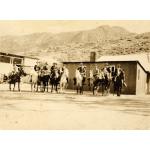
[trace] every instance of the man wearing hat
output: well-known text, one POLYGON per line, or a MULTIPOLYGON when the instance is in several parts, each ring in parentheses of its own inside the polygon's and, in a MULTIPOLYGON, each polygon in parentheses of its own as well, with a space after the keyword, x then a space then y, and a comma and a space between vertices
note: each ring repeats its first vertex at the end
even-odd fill
POLYGON ((41 68, 40 67, 39 61, 37 61, 35 66, 34 67, 35 72, 36 71, 40 71, 41 68))
POLYGON ((95 65, 95 69, 93 71, 94 74, 92 75, 96 78, 98 78, 100 70, 99 69, 97 65, 95 65))
POLYGON ((119 64, 118 64, 116 69, 115 70, 115 75, 118 76, 119 76, 121 71, 122 71, 121 65, 119 64))
POLYGON ((14 62, 13 67, 13 71, 16 73, 18 70, 18 66, 17 68, 16 62, 14 62))
POLYGON ((57 63, 53 63, 52 67, 51 68, 51 74, 52 76, 55 72, 56 71, 58 70, 57 63))
POLYGON ((43 70, 47 71, 48 69, 48 63, 46 62, 43 67, 43 70))

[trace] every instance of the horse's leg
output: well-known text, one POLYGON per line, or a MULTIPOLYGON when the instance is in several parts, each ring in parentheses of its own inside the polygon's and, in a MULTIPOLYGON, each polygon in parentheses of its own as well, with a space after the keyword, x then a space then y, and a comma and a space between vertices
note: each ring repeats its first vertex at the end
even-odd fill
POLYGON ((20 91, 20 82, 18 82, 18 91, 20 91))
POLYGON ((37 84, 36 92, 38 92, 38 85, 39 87, 38 83, 39 85, 38 81, 36 84, 37 84))
POLYGON ((45 80, 43 83, 43 92, 45 92, 46 86, 45 80))
POLYGON ((53 84, 51 84, 51 94, 53 91, 53 84))
POLYGON ((62 94, 64 89, 65 88, 65 84, 63 83, 62 82, 61 89, 62 94))
POLYGON ((95 95, 95 86, 93 84, 93 95, 95 95))
POLYGON ((46 86, 45 87, 47 93, 48 91, 48 84, 46 80, 46 86))
POLYGON ((56 92, 58 93, 57 85, 56 83, 55 88, 56 92))
POLYGON ((60 93, 62 93, 62 89, 63 83, 60 82, 60 93))
POLYGON ((33 90, 33 83, 31 83, 31 93, 33 90))
POLYGON ((9 83, 9 89, 11 92, 11 83, 9 83))
POLYGON ((120 88, 118 84, 116 88, 117 94, 117 96, 120 96, 120 88))
POLYGON ((107 86, 107 95, 109 95, 110 91, 110 81, 107 86))
POLYGON ((97 96, 100 88, 99 84, 96 88, 96 94, 97 96))
POLYGON ((102 82, 102 97, 104 94, 104 86, 102 82))
POLYGON ((84 85, 80 86, 83 88, 81 88, 82 90, 82 95, 84 90, 84 85))
POLYGON ((119 96, 119 90, 117 86, 117 96, 119 96))
POLYGON ((82 90, 80 85, 80 94, 82 94, 82 90))
POLYGON ((78 93, 78 84, 77 86, 77 95, 78 93))
POLYGON ((113 84, 113 95, 114 97, 116 90, 116 86, 114 82, 113 84))
POLYGON ((80 86, 80 94, 83 94, 83 86, 80 86))
POLYGON ((13 92, 15 89, 15 84, 17 83, 14 83, 13 92))
POLYGON ((53 88, 54 85, 52 83, 51 92, 53 92, 53 90, 54 86, 53 88))
POLYGON ((39 87, 39 92, 42 92, 42 82, 40 80, 39 87))
POLYGON ((36 91, 36 85, 38 87, 37 83, 34 83, 34 91, 36 91))
POLYGON ((118 96, 122 95, 121 94, 121 89, 122 87, 120 85, 119 90, 118 96))

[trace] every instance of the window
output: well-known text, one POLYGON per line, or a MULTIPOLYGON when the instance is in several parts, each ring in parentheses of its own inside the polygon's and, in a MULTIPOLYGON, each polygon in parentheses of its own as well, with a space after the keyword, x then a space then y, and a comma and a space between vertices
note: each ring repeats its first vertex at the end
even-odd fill
POLYGON ((0 56, 0 62, 9 63, 10 63, 10 57, 2 56, 0 56))
POLYGON ((22 63, 22 59, 16 58, 14 58, 13 63, 20 64, 22 63))

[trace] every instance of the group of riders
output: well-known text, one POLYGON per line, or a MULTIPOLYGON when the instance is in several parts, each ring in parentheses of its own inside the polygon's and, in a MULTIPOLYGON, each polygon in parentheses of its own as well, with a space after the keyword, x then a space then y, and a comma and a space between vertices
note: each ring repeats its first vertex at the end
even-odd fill
POLYGON ((82 81, 83 86, 85 82, 86 77, 87 79, 88 79, 89 83, 88 82, 89 87, 93 89, 93 95, 96 88, 97 92, 101 86, 102 88, 102 96, 106 90, 107 93, 109 93, 111 82, 113 85, 114 93, 117 92, 117 95, 120 96, 122 87, 124 86, 127 87, 126 83, 125 82, 125 72, 123 68, 122 68, 120 64, 117 65, 117 68, 109 66, 109 64, 107 63, 101 68, 99 68, 97 64, 89 72, 89 77, 87 78, 86 76, 86 69, 87 67, 83 65, 83 63, 82 62, 78 68, 77 68, 82 76, 83 80, 82 81))
MULTIPOLYGON (((82 85, 79 85, 83 87, 85 84, 86 78, 89 82, 89 84, 88 84, 90 88, 92 87, 94 93, 94 89, 97 88, 97 91, 102 84, 102 86, 104 89, 105 90, 110 88, 110 83, 111 81, 114 85, 114 92, 115 90, 117 91, 117 85, 120 89, 119 88, 118 90, 121 90, 122 86, 127 86, 125 82, 125 73, 124 68, 123 70, 119 64, 118 64, 117 68, 113 67, 110 67, 109 64, 104 64, 106 65, 102 67, 104 68, 99 68, 98 65, 95 65, 89 72, 89 76, 87 76, 87 67, 82 63, 80 63, 78 67, 75 69, 78 71, 82 78, 82 85)), ((50 67, 47 62, 43 64, 42 64, 39 62, 38 61, 34 67, 34 72, 36 72, 38 76, 38 79, 43 77, 48 76, 50 80, 51 79, 54 79, 51 81, 57 82, 59 82, 56 84, 59 84, 61 77, 64 73, 66 74, 65 79, 68 84, 69 71, 64 64, 62 67, 58 67, 57 63, 52 63, 54 64, 50 67), (59 77, 59 80, 56 81, 56 77, 58 79, 59 77)), ((9 74, 8 79, 8 80, 10 84, 14 82, 20 82, 20 78, 23 74, 24 77, 26 74, 24 70, 22 65, 18 66, 15 63, 13 66, 13 71, 9 74), (18 75, 18 78, 13 79, 16 81, 11 80, 9 80, 13 78, 13 76, 15 76, 18 75)), ((77 77, 75 75, 74 80, 74 86, 76 83, 77 77)), ((32 74, 31 77, 30 82, 32 82, 32 74)), ((5 79, 6 81, 6 77, 5 75, 5 79)))
POLYGON ((16 82, 17 84, 18 82, 18 89, 20 92, 20 86, 21 78, 23 78, 23 76, 29 76, 30 80, 28 81, 32 84, 30 85, 34 84, 34 88, 36 84, 36 86, 38 91, 38 86, 40 86, 40 90, 43 91, 45 91, 47 87, 47 92, 48 90, 49 81, 53 86, 57 87, 60 83, 61 77, 62 79, 63 74, 65 74, 65 82, 63 83, 67 83, 68 81, 68 70, 65 65, 63 65, 60 67, 57 66, 57 63, 52 63, 54 64, 50 67, 46 61, 45 63, 37 61, 35 66, 33 66, 33 69, 27 72, 26 73, 23 65, 21 65, 13 64, 13 70, 8 74, 10 75, 6 76, 4 74, 4 81, 8 81, 8 82, 10 86, 10 91, 11 89, 11 84, 15 85, 14 86, 13 91, 15 87, 16 82))

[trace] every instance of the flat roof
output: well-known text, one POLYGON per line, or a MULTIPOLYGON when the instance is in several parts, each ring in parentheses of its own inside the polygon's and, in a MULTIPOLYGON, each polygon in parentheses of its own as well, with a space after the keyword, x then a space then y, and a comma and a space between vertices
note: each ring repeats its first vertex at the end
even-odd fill
POLYGON ((37 59, 38 61, 38 58, 28 56, 18 55, 10 53, 0 52, 0 55, 9 56, 15 57, 24 58, 37 59))
POLYGON ((90 63, 88 64, 93 63, 105 63, 116 62, 114 63, 119 62, 121 62, 119 63, 124 62, 133 62, 138 63, 145 72, 149 73, 150 71, 148 71, 143 67, 139 61, 134 60, 126 61, 128 60, 122 61, 124 60, 120 61, 106 61, 92 62, 87 61, 89 62, 84 61, 86 62, 62 62, 65 64, 72 64, 76 63, 74 64, 81 63, 90 63))
POLYGON ((147 72, 150 72, 150 57, 149 53, 141 53, 139 54, 122 55, 108 56, 101 56, 98 60, 97 58, 96 62, 115 62, 113 61, 118 62, 125 61, 123 62, 128 61, 138 61, 147 72))

